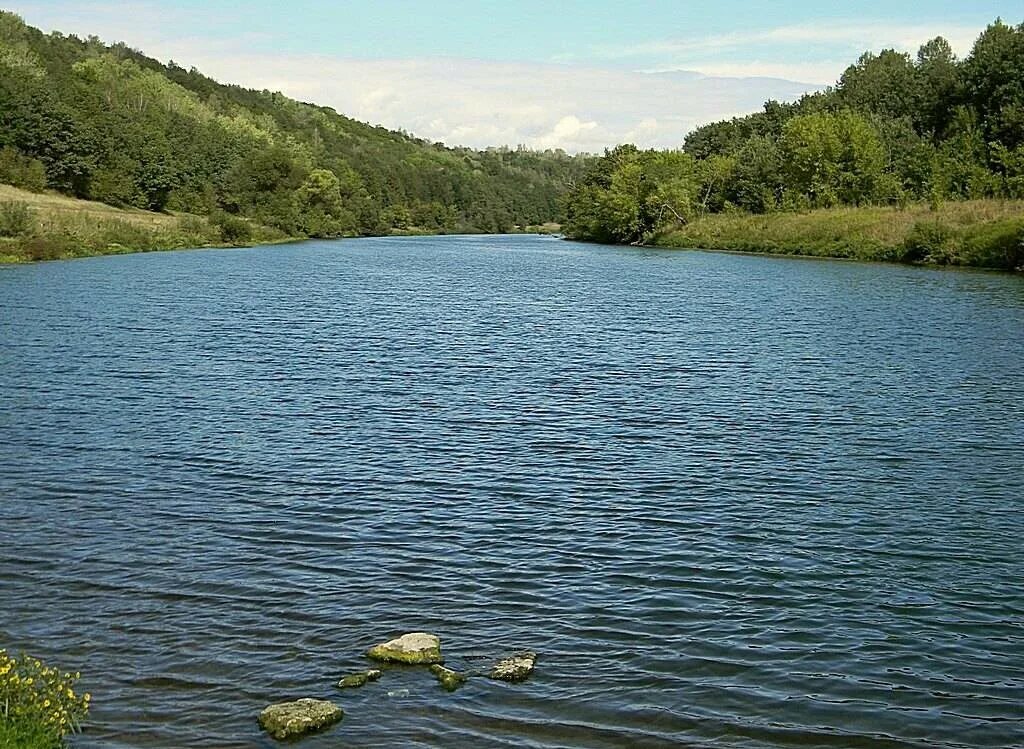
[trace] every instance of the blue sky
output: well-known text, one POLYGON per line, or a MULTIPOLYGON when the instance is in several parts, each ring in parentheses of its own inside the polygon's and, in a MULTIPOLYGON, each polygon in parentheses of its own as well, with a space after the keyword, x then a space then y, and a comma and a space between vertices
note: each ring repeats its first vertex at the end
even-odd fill
POLYGON ((448 142, 479 146, 517 142, 592 151, 628 138, 644 145, 677 146, 686 130, 702 122, 755 109, 766 98, 789 98, 832 81, 864 50, 892 47, 912 52, 927 39, 942 34, 963 54, 983 27, 999 15, 1013 24, 1024 21, 1022 0, 983 2, 932 0, 928 2, 740 2, 736 0, 616 2, 601 0, 475 2, 387 0, 360 2, 181 0, 172 4, 142 0, 125 2, 32 0, 5 5, 43 29, 124 41, 155 56, 195 66, 223 80, 282 91, 296 97, 334 106, 347 114, 448 142))

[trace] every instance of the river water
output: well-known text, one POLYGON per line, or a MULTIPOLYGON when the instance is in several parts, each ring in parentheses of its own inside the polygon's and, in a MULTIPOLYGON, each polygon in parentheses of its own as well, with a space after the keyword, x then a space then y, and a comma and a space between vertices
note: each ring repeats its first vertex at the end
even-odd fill
POLYGON ((334 698, 347 712, 340 726, 303 741, 302 747, 1005 747, 1024 744, 1024 281, 1010 275, 581 245, 538 237, 357 239, 248 250, 174 252, 0 267, 0 647, 27 651, 82 674, 95 706, 76 747, 272 747, 254 719, 269 702, 306 696, 334 698), (416 629, 438 633, 450 665, 469 669, 522 647, 539 652, 535 676, 518 686, 476 678, 449 695, 422 669, 394 668, 363 690, 335 691, 337 677, 366 666, 362 653, 375 642, 416 629))

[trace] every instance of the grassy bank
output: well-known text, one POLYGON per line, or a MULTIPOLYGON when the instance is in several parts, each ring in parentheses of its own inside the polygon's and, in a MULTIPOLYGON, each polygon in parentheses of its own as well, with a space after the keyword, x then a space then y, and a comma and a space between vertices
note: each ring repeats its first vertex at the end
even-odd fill
POLYGON ((227 214, 204 217, 187 214, 157 213, 134 209, 116 208, 105 204, 76 199, 53 193, 35 193, 0 184, 0 262, 19 262, 207 246, 236 246, 283 241, 289 238, 280 232, 227 214))
MULTIPOLYGON (((35 193, 0 183, 0 263, 9 263, 201 247, 227 247, 284 242, 299 238, 288 236, 277 230, 226 214, 206 217, 182 213, 159 213, 130 208, 119 208, 101 203, 76 199, 55 193, 35 193)), ((536 234, 556 234, 562 227, 554 223, 515 228, 517 232, 536 234)), ((437 235, 437 230, 413 227, 405 230, 392 230, 391 234, 401 236, 437 235)))
POLYGON ((660 247, 724 250, 786 255, 800 255, 864 260, 966 266, 1014 270, 1024 266, 1024 201, 979 200, 945 203, 933 210, 930 206, 841 208, 789 213, 782 212, 760 215, 727 213, 710 215, 679 228, 658 234, 651 243, 660 247))

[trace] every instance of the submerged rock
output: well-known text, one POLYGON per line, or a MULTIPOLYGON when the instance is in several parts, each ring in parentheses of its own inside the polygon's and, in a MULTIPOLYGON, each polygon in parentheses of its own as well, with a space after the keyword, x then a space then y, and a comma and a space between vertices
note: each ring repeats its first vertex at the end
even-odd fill
POLYGON ((336 686, 339 688, 356 688, 364 686, 366 683, 378 680, 382 674, 381 670, 374 669, 348 675, 339 680, 336 686))
POLYGON ((436 677, 441 686, 449 691, 454 691, 460 687, 467 679, 465 675, 458 673, 439 664, 430 665, 430 670, 436 677))
POLYGON ((499 661, 491 670, 489 677, 493 679, 514 682, 524 681, 534 670, 537 654, 531 651, 523 651, 512 655, 499 661))
POLYGON ((341 708, 328 701, 307 698, 291 702, 279 703, 268 706, 260 714, 258 720, 260 726, 276 739, 283 740, 300 736, 332 725, 342 720, 344 714, 341 708))
POLYGON ((440 651, 440 639, 434 635, 422 632, 405 634, 400 637, 375 646, 369 650, 367 654, 370 658, 384 662, 412 664, 436 664, 443 663, 443 658, 440 651))

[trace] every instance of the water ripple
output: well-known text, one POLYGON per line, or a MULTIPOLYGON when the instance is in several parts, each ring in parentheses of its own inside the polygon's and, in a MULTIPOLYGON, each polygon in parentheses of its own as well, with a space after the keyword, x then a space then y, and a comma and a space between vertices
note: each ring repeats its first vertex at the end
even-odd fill
POLYGON ((523 237, 350 240, 254 250, 166 253, 0 268, 0 497, 0 647, 24 648, 82 673, 96 705, 79 747, 271 747, 254 717, 270 701, 308 695, 338 699, 348 712, 342 725, 303 746, 658 747, 1005 747, 1024 744, 1024 521, 1024 381, 1024 282, 1006 275, 587 246, 523 237), (454 667, 480 673, 496 655, 527 647, 541 653, 536 676, 520 686, 477 679, 450 695, 417 669, 393 668, 376 684, 340 695, 331 684, 382 637, 412 629, 437 630, 454 667))

